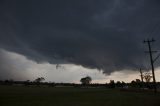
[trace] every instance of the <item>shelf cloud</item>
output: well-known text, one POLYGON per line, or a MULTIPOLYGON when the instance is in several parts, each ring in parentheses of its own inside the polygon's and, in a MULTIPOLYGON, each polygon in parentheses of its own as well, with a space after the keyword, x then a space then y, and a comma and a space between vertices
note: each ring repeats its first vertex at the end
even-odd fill
MULTIPOLYGON (((128 70, 136 70, 141 67, 144 68, 148 68, 148 64, 149 60, 148 55, 143 52, 148 49, 146 45, 141 42, 146 38, 150 38, 154 37, 157 41, 152 45, 156 51, 159 47, 160 35, 159 27, 160 19, 160 0, 133 0, 135 1, 127 0, 44 0, 1 0, 0 3, 0 48, 9 51, 17 53, 22 55, 29 59, 38 63, 48 62, 51 64, 71 64, 80 65, 86 68, 93 69, 97 69, 102 71, 106 74, 109 74, 115 71, 128 70)), ((158 61, 156 67, 160 66, 158 61)))

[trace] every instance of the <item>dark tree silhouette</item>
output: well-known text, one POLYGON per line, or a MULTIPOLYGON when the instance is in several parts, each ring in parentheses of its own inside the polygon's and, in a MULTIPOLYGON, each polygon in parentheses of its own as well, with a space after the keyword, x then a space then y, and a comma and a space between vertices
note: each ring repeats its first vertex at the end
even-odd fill
POLYGON ((90 84, 92 80, 93 79, 89 76, 86 77, 82 78, 81 78, 80 82, 85 85, 88 84, 90 84))
POLYGON ((110 80, 109 87, 111 88, 115 88, 115 84, 114 80, 110 80))
POLYGON ((34 82, 39 83, 45 80, 45 78, 41 77, 38 77, 38 78, 34 80, 36 81, 34 82))
POLYGON ((122 84, 119 80, 118 82, 117 80, 116 87, 121 88, 122 88, 122 84))

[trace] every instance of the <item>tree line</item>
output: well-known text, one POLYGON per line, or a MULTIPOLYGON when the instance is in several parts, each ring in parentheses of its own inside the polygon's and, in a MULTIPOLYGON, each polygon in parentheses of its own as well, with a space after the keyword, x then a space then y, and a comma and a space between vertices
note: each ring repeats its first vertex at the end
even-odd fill
MULTIPOLYGON (((119 81, 115 82, 114 80, 110 80, 110 82, 108 83, 103 84, 95 83, 90 83, 92 82, 92 78, 89 76, 87 76, 80 79, 81 84, 71 83, 62 83, 48 82, 44 82, 45 80, 45 78, 41 77, 36 78, 34 81, 26 80, 28 81, 22 81, 6 80, 0 80, 0 85, 11 85, 28 86, 37 86, 42 87, 40 86, 56 87, 101 87, 114 89, 115 88, 127 89, 131 88, 146 89, 153 89, 153 83, 149 81, 147 77, 147 80, 144 82, 142 82, 142 81, 138 79, 134 80, 129 83, 125 83, 124 81, 119 81)), ((159 87, 160 89, 160 82, 156 82, 158 88, 159 87)))

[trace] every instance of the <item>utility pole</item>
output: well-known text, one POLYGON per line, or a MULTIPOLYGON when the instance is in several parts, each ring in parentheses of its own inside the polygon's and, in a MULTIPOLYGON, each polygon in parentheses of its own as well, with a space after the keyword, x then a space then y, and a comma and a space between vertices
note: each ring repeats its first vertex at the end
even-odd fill
POLYGON ((153 65, 154 62, 152 54, 153 52, 157 52, 156 51, 152 51, 151 46, 151 44, 149 44, 155 42, 155 40, 154 39, 148 40, 150 39, 146 40, 143 40, 145 41, 143 42, 148 44, 149 51, 146 52, 149 52, 150 56, 150 59, 152 71, 153 80, 154 88, 154 92, 157 93, 157 90, 155 77, 154 68, 154 63, 153 65))
POLYGON ((141 67, 140 69, 140 73, 142 84, 143 82, 143 75, 141 67))

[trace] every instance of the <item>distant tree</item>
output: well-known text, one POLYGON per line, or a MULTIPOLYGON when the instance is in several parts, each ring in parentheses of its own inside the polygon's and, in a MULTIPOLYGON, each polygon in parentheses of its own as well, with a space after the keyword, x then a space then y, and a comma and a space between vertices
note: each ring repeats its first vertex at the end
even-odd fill
POLYGON ((30 84, 30 80, 26 80, 24 83, 25 86, 28 86, 30 84))
POLYGON ((136 87, 137 85, 136 81, 132 80, 130 84, 132 88, 133 87, 136 87))
POLYGON ((122 87, 122 83, 119 81, 117 81, 116 86, 118 87, 122 87))
POLYGON ((121 84, 124 89, 125 86, 125 88, 129 87, 125 85, 127 85, 123 80, 121 84))
POLYGON ((132 80, 130 84, 131 87, 136 88, 141 88, 142 87, 142 83, 140 79, 134 79, 136 80, 132 80))
POLYGON ((115 84, 114 80, 110 80, 109 87, 111 88, 115 88, 115 84))
POLYGON ((4 84, 11 85, 15 82, 14 81, 13 79, 11 79, 3 81, 6 83, 4 84))
POLYGON ((45 78, 41 77, 38 77, 38 78, 34 80, 36 81, 34 82, 39 83, 45 80, 45 78))
POLYGON ((92 80, 93 79, 89 76, 86 77, 82 78, 81 78, 80 82, 85 85, 86 84, 90 84, 92 80))
POLYGON ((136 83, 140 83, 142 81, 140 79, 136 79, 136 83))
POLYGON ((127 84, 123 81, 122 80, 122 85, 125 86, 127 84))
POLYGON ((143 76, 146 82, 150 82, 150 81, 152 77, 150 73, 145 73, 143 76))
POLYGON ((140 79, 136 79, 135 83, 136 81, 136 87, 141 88, 143 84, 140 79))

